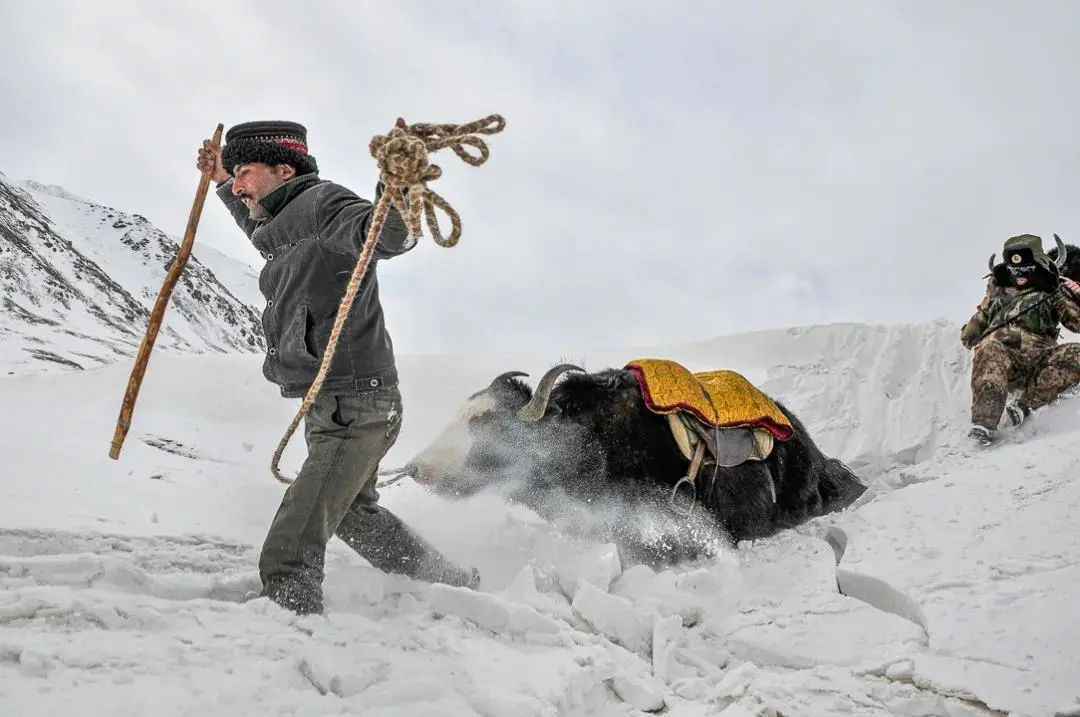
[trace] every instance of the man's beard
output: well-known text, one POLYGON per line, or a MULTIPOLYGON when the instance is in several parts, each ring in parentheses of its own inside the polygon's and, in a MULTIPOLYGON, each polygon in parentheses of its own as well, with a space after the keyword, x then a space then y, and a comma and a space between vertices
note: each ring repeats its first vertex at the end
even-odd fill
POLYGON ((269 218, 269 214, 263 205, 258 201, 244 197, 243 200, 249 211, 249 217, 255 221, 261 221, 269 218))

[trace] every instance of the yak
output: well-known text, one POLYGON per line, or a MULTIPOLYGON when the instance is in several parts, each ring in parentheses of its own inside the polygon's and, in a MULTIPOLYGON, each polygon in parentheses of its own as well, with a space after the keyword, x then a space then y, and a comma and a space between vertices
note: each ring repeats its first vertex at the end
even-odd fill
MULTIPOLYGON (((1075 281, 1080 282, 1080 247, 1070 244, 1066 244, 1055 236, 1056 242, 1056 246, 1050 249, 1047 253, 1050 259, 1054 261, 1061 275, 1075 281), (1063 261, 1059 259, 1063 250, 1065 252, 1063 261)), ((994 272, 992 256, 991 261, 991 272, 994 272)))
POLYGON ((666 417, 647 408, 637 378, 627 369, 609 369, 592 373, 564 363, 546 372, 533 392, 517 371, 504 373, 468 399, 455 420, 432 443, 404 467, 403 472, 436 494, 460 498, 496 486, 508 500, 527 506, 555 524, 615 542, 624 563, 644 563, 656 566, 712 555, 720 546, 744 539, 763 537, 847 506, 862 494, 866 486, 840 461, 824 455, 796 415, 776 401, 794 430, 790 440, 776 443, 768 458, 728 466, 706 461, 694 485, 692 511, 676 510, 673 491, 687 472, 689 462, 679 448, 666 417))

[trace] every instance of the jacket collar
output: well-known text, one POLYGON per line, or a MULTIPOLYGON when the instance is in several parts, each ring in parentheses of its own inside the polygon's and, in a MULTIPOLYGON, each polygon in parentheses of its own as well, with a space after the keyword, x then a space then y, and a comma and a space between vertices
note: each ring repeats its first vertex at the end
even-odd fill
POLYGON ((288 203, 319 181, 318 173, 309 173, 292 178, 261 199, 260 203, 271 218, 275 217, 288 203))

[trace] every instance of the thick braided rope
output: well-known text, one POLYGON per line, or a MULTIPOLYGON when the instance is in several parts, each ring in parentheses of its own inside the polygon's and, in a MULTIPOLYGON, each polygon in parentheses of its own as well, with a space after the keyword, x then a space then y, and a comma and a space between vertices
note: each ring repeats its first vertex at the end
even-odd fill
POLYGON ((441 169, 428 161, 428 153, 449 147, 468 164, 478 167, 489 158, 487 144, 475 134, 492 134, 502 131, 506 121, 499 115, 490 116, 464 125, 407 124, 400 118, 389 134, 375 136, 368 147, 379 166, 384 191, 375 206, 367 237, 341 301, 319 370, 300 407, 274 452, 271 465, 271 473, 280 483, 291 484, 293 480, 282 475, 278 469, 281 456, 300 423, 309 412, 320 391, 332 364, 338 341, 360 286, 371 262, 391 205, 395 206, 405 220, 411 235, 418 240, 422 235, 420 216, 423 210, 433 238, 439 246, 450 247, 456 245, 461 235, 460 217, 447 201, 427 187, 426 182, 441 177, 441 169), (434 211, 435 205, 447 213, 452 223, 451 236, 443 238, 434 211), (479 156, 470 155, 464 148, 466 144, 480 151, 479 156))

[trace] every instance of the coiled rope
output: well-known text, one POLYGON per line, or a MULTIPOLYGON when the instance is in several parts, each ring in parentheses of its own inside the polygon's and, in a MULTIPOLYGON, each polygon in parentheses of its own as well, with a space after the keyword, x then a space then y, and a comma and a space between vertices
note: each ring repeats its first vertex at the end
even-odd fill
POLYGON ((468 165, 479 166, 488 160, 489 150, 485 141, 478 135, 494 135, 505 128, 504 117, 495 114, 463 125, 421 123, 408 125, 400 117, 388 135, 375 135, 368 147, 378 165, 384 189, 374 208, 368 233, 340 305, 319 370, 298 411, 278 445, 271 462, 271 472, 278 481, 290 485, 294 479, 283 476, 278 469, 281 456, 300 423, 309 412, 322 387, 333 361, 338 341, 362 281, 367 271, 391 206, 395 207, 402 216, 411 235, 417 240, 422 236, 421 215, 425 217, 433 240, 440 246, 451 247, 457 244, 461 235, 461 217, 446 200, 425 184, 442 176, 442 169, 428 160, 430 153, 449 147, 468 165), (448 238, 442 235, 435 213, 436 206, 449 216, 452 227, 448 238), (476 148, 479 155, 469 154, 465 146, 476 148))

